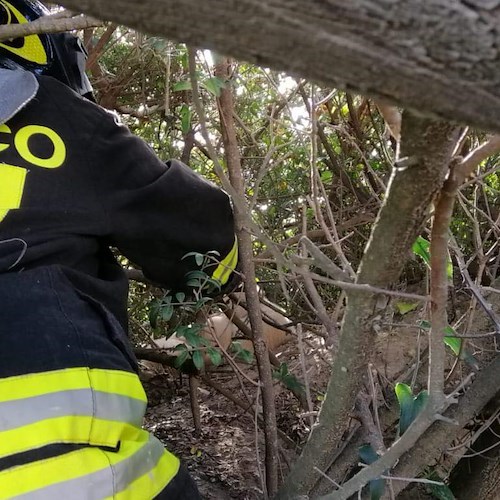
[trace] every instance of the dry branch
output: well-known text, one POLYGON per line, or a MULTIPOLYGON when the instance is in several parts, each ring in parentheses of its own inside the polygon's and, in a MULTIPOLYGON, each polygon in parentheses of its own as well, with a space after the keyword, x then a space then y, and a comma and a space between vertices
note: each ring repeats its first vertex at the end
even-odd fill
MULTIPOLYGON (((257 287, 251 235, 246 228, 248 216, 247 210, 242 210, 240 206, 245 206, 245 188, 234 120, 234 104, 231 88, 223 88, 218 99, 220 119, 225 158, 231 182, 241 203, 235 205, 235 218, 236 230, 239 242, 241 268, 245 277, 245 293, 248 309, 248 315, 252 329, 252 337, 262 390, 262 400, 266 457, 265 463, 266 469, 266 486, 268 495, 274 495, 278 487, 278 438, 272 374, 268 351, 264 338, 263 324, 257 287)), ((225 81, 230 78, 231 64, 227 58, 219 58, 215 67, 215 76, 225 81)))
POLYGON ((29 23, 2 25, 0 27, 0 42, 5 40, 37 34, 48 33, 55 33, 64 32, 102 26, 103 22, 95 18, 87 16, 79 15, 75 17, 64 17, 59 13, 52 16, 47 16, 29 23))

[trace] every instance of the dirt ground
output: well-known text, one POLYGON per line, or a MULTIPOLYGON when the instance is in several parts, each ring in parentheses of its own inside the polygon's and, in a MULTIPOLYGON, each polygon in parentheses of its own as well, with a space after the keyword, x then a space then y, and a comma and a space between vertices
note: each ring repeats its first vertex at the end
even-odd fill
MULTIPOLYGON (((182 459, 197 482, 203 498, 210 500, 240 499, 251 500, 262 498, 261 475, 257 464, 263 462, 263 450, 261 433, 256 437, 256 422, 254 416, 230 401, 214 389, 202 383, 198 392, 202 429, 198 435, 195 431, 190 406, 189 385, 187 376, 180 377, 176 371, 161 369, 159 374, 149 375, 145 385, 149 399, 146 427, 162 440, 168 448, 182 459)), ((395 382, 405 379, 414 381, 416 392, 426 383, 426 335, 411 327, 423 316, 423 309, 420 305, 415 311, 402 315, 396 312, 385 319, 386 327, 380 331, 374 349, 374 363, 380 385, 381 403, 387 394, 391 393, 395 382), (405 325, 395 328, 392 324, 405 325)), ((293 446, 304 442, 309 430, 310 417, 301 410, 295 397, 280 384, 275 385, 279 429, 291 439, 280 442, 285 450, 282 454, 282 472, 286 475, 287 461, 292 461, 298 448, 293 446)), ((310 333, 305 336, 304 353, 313 409, 317 412, 328 381, 333 353, 326 349, 318 337, 310 333)), ((236 378, 229 367, 224 367, 211 375, 212 379, 241 400, 248 408, 256 396, 256 387, 245 380, 245 376, 254 380, 258 377, 254 368, 241 364, 242 375, 236 378)), ((279 361, 287 363, 291 372, 304 379, 297 342, 291 341, 277 354, 279 361)), ((491 329, 486 318, 479 312, 476 321, 479 330, 491 329)), ((462 378, 465 368, 460 365, 451 379, 452 383, 462 378)), ((472 344, 471 348, 480 357, 483 347, 472 344)), ((429 498, 423 491, 407 498, 429 498)), ((457 314, 464 314, 467 303, 464 299, 463 310, 458 309, 457 314)), ((453 366, 454 358, 449 354, 449 368, 453 366)))

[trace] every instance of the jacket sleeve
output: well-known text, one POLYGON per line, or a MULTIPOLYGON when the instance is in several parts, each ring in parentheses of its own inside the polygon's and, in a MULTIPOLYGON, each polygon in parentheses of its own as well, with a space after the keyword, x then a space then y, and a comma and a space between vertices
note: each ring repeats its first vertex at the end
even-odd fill
POLYGON ((175 291, 186 289, 186 273, 198 268, 194 257, 184 257, 191 252, 206 254, 211 251, 218 252, 218 261, 205 270, 224 285, 229 281, 238 261, 238 250, 234 230, 233 215, 229 197, 226 193, 194 172, 181 162, 173 160, 163 164, 146 143, 134 135, 125 127, 117 124, 113 116, 103 112, 104 121, 94 139, 99 146, 91 168, 97 167, 98 189, 106 218, 109 243, 117 248, 134 263, 141 266, 146 277, 175 291))

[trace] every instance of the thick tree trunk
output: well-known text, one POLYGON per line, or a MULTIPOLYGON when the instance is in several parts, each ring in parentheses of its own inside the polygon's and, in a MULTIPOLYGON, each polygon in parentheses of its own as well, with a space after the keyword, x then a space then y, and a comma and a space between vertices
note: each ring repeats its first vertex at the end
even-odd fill
MULTIPOLYGON (((405 114, 403 119, 402 144, 402 154, 407 157, 407 164, 396 169, 390 183, 386 200, 377 220, 357 274, 357 282, 383 288, 388 287, 397 279, 411 248, 426 218, 426 212, 433 198, 442 186, 453 148, 457 139, 456 128, 446 123, 432 121, 405 114)), ((385 297, 350 291, 348 295, 347 307, 343 322, 339 349, 333 368, 325 400, 322 406, 318 421, 302 454, 294 465, 279 495, 280 499, 292 498, 295 493, 308 494, 321 477, 319 471, 326 472, 330 466, 336 451, 342 440, 357 395, 361 387, 371 355, 376 333, 375 325, 386 305, 385 297)))
POLYGON ((345 87, 366 95, 376 96, 443 118, 466 122, 484 128, 500 131, 500 69, 498 48, 500 44, 500 0, 340 0, 203 0, 144 0, 140 2, 128 0, 59 0, 65 7, 130 26, 143 31, 217 51, 247 61, 285 71, 340 88, 345 87))

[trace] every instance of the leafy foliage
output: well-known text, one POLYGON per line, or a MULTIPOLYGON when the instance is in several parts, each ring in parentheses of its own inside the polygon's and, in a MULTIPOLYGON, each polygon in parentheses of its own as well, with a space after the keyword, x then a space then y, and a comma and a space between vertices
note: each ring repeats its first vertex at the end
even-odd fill
POLYGON ((399 430, 399 434, 402 435, 408 428, 422 410, 427 402, 428 398, 428 394, 426 390, 421 392, 416 396, 413 396, 413 393, 411 389, 408 385, 402 383, 398 383, 395 387, 396 396, 400 407, 399 430))

